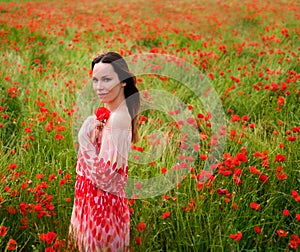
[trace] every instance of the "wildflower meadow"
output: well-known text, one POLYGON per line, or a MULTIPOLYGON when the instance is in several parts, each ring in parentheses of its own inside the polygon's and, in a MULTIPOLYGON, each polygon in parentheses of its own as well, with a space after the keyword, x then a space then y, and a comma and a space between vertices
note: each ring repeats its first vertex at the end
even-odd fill
POLYGON ((73 203, 77 147, 76 134, 84 115, 91 113, 93 106, 88 102, 98 103, 88 91, 91 86, 90 68, 92 59, 104 52, 115 51, 127 59, 133 72, 140 70, 136 76, 144 107, 139 116, 140 140, 132 146, 129 162, 128 202, 131 216, 130 251, 299 251, 300 247, 300 41, 300 2, 295 0, 226 0, 222 1, 212 0, 145 1, 89 0, 17 1, 0 1, 0 244, 0 251, 68 251, 68 232, 73 203), (150 66, 138 60, 141 55, 152 60, 150 66))

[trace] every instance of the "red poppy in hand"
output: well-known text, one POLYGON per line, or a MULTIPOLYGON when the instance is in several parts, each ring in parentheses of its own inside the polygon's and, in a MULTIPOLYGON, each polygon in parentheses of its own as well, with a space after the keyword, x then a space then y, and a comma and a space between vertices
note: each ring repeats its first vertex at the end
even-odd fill
POLYGON ((106 108, 104 107, 100 107, 96 109, 95 110, 94 112, 98 121, 105 122, 109 119, 110 115, 110 111, 106 108))

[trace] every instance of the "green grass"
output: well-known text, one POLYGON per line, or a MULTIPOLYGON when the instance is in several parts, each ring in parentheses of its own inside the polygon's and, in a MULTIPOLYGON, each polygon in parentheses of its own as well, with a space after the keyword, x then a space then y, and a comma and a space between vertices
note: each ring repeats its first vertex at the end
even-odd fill
MULTIPOLYGON (((54 244, 47 244, 39 238, 42 233, 53 232, 57 234, 56 243, 66 243, 74 197, 75 169, 76 155, 74 129, 80 125, 82 118, 77 118, 76 103, 93 96, 80 94, 90 83, 89 70, 91 60, 103 51, 115 50, 127 56, 134 54, 154 52, 172 55, 183 59, 209 79, 209 83, 220 99, 226 123, 226 143, 214 171, 214 177, 204 181, 199 178, 206 164, 198 154, 209 154, 214 121, 199 115, 208 116, 207 105, 217 104, 215 100, 205 99, 202 83, 193 83, 192 89, 170 76, 167 81, 154 74, 137 76, 139 89, 154 96, 151 90, 160 90, 162 95, 142 113, 148 119, 140 128, 141 140, 135 145, 144 148, 144 152, 130 151, 129 178, 146 179, 161 175, 162 168, 169 170, 178 162, 182 133, 173 122, 179 118, 167 113, 177 106, 176 99, 182 102, 182 112, 189 113, 197 122, 193 136, 200 148, 197 152, 190 145, 185 154, 197 156, 195 162, 191 162, 180 183, 169 190, 153 197, 130 200, 131 216, 131 250, 139 251, 292 251, 291 241, 294 234, 300 236, 299 203, 292 196, 293 189, 300 193, 299 110, 299 34, 297 14, 299 4, 290 2, 290 9, 280 1, 270 3, 272 8, 268 8, 261 2, 253 3, 245 1, 242 6, 238 1, 219 3, 215 1, 198 3, 193 2, 191 8, 187 8, 189 1, 181 1, 177 3, 153 1, 145 6, 142 1, 129 1, 125 10, 120 2, 105 3, 106 9, 97 2, 74 2, 69 5, 61 1, 33 3, 1 1, 0 40, 0 182, 0 225, 7 228, 6 235, 0 237, 0 250, 5 251, 10 238, 17 242, 16 251, 43 251, 54 244), (152 135, 155 141, 169 139, 168 145, 158 147, 150 145, 152 135), (229 234, 243 233, 240 241, 233 240, 229 234), (250 207, 251 201, 260 204, 260 210, 255 210, 250 207), (146 227, 142 233, 137 228, 140 222, 146 223, 146 227), (249 166, 256 167, 260 174, 250 173, 249 166), (287 160, 275 162, 278 154, 283 155, 287 160), (279 237, 278 230, 285 230, 286 236, 279 237), (254 156, 258 153, 266 153, 264 159, 254 156), (194 94, 196 90, 201 91, 202 100, 194 94), (289 37, 281 33, 284 28, 288 29, 289 37), (288 216, 281 215, 284 209, 290 210, 288 216), (261 234, 254 231, 255 225, 261 228, 261 234), (56 140, 56 134, 64 135, 62 140, 56 140), (143 163, 136 160, 134 155, 139 155, 143 163), (263 183, 261 175, 267 176, 268 180, 263 183), (165 212, 171 212, 168 218, 162 217, 165 212), (22 213, 20 204, 24 206, 26 214, 22 213), (136 240, 137 236, 141 238, 140 244, 136 240), (286 179, 279 178, 286 173, 286 179), (40 203, 43 211, 38 211, 40 203), (218 21, 223 16, 224 22, 218 21)), ((171 68, 171 62, 161 72, 172 69, 171 74, 186 74, 182 79, 189 82, 190 72, 171 68)), ((80 106, 80 112, 89 113, 95 105, 93 101, 88 107, 80 106)), ((170 182, 165 175, 165 186, 170 182)))

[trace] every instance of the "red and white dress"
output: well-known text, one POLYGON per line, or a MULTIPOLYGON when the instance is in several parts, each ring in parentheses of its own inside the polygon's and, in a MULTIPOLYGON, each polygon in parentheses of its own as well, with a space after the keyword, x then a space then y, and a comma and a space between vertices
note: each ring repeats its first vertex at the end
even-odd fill
POLYGON ((77 174, 75 188, 74 203, 71 220, 70 233, 70 238, 72 246, 80 251, 129 251, 130 225, 130 215, 124 190, 128 177, 128 168, 127 161, 130 148, 132 135, 131 126, 131 119, 126 105, 122 104, 116 111, 111 112, 110 117, 101 131, 97 141, 95 138, 95 130, 96 116, 91 116, 86 119, 81 128, 78 135, 79 146, 76 169, 77 174))

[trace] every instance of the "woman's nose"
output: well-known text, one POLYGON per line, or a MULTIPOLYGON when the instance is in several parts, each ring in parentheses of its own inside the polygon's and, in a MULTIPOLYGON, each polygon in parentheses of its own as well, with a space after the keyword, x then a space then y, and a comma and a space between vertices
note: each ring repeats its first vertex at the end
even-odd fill
POLYGON ((103 87, 103 85, 102 85, 100 80, 95 81, 95 79, 93 84, 95 89, 102 89, 103 87))

